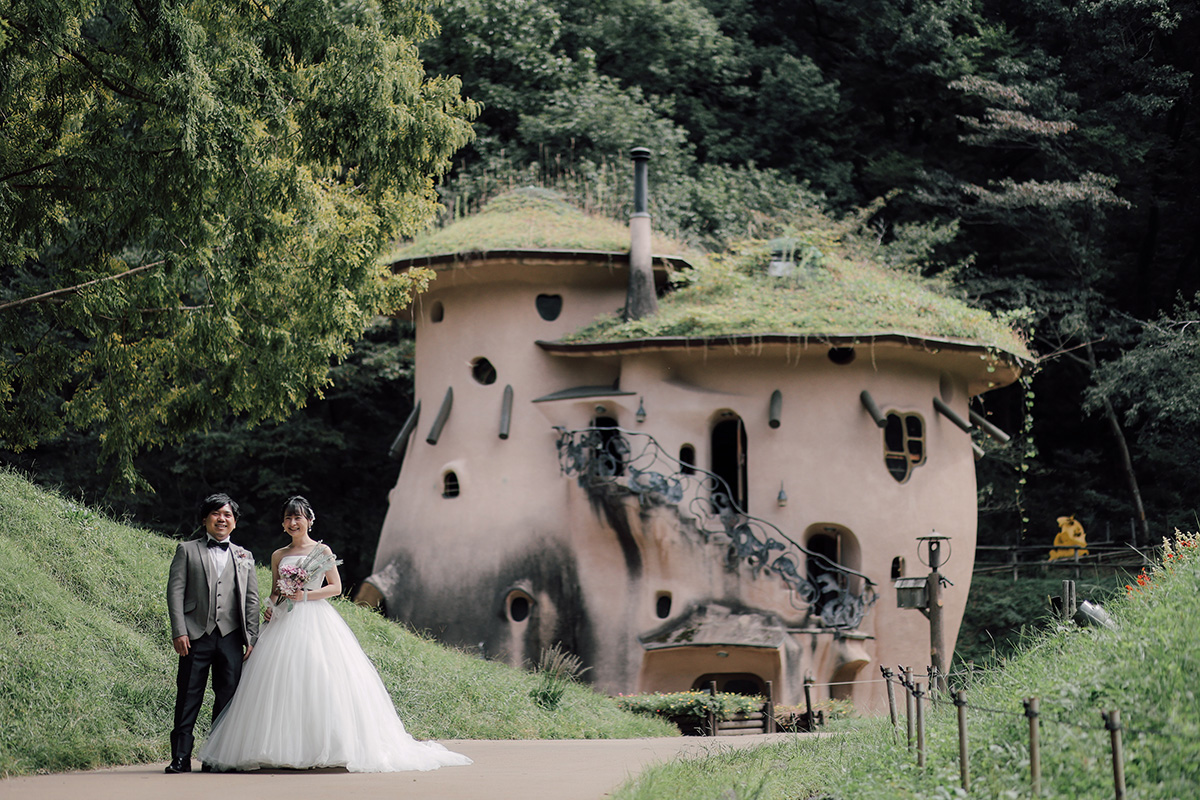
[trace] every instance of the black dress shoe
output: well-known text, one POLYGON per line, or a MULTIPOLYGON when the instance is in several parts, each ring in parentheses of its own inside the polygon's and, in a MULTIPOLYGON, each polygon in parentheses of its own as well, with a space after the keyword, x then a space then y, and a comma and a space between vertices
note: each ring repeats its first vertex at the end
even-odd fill
POLYGON ((209 773, 213 772, 213 768, 207 763, 202 762, 200 771, 203 773, 209 773))
POLYGON ((167 774, 174 774, 191 772, 191 765, 190 758, 180 757, 175 757, 163 771, 167 774))

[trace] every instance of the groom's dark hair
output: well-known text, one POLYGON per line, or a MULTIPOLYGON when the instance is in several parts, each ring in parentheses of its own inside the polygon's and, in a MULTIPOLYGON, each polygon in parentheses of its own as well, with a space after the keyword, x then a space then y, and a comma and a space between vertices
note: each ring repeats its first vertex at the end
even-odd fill
POLYGON ((218 510, 225 505, 229 506, 235 520, 239 518, 239 506, 230 496, 224 493, 216 493, 205 498, 200 505, 200 520, 202 521, 212 512, 218 510))

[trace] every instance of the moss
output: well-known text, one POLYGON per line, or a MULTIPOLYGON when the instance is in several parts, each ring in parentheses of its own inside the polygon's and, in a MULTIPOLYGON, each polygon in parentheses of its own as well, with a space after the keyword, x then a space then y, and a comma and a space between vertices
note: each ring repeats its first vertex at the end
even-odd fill
POLYGON ((818 265, 798 269, 790 277, 771 277, 765 272, 770 252, 765 246, 744 253, 713 257, 699 262, 676 290, 661 299, 657 315, 629 322, 610 314, 561 339, 565 342, 608 342, 655 337, 705 337, 778 334, 817 337, 867 336, 889 333, 964 340, 1029 359, 1030 351, 1008 322, 953 296, 950 288, 903 270, 885 267, 866 258, 824 253, 818 265))
MULTIPOLYGON (((461 253, 510 249, 585 250, 627 253, 631 234, 626 223, 609 218, 588 214, 569 204, 558 192, 526 187, 495 198, 478 213, 455 221, 445 227, 427 233, 384 254, 385 262, 446 253, 461 253)), ((687 255, 688 247, 657 234, 652 241, 652 252, 667 255, 687 255)))
MULTIPOLYGON (((875 235, 861 229, 861 218, 838 221, 814 208, 772 240, 747 242, 726 253, 705 255, 663 236, 655 236, 651 247, 655 254, 682 256, 693 268, 675 274, 677 289, 661 299, 657 315, 628 323, 611 314, 563 338, 564 342, 607 342, 654 337, 707 337, 778 334, 818 337, 868 336, 886 333, 962 340, 1029 359, 1030 352, 1009 321, 970 306, 948 282, 919 277, 930 265, 931 253, 952 234, 900 231, 893 245, 880 245, 875 235), (781 251, 798 265, 789 277, 772 277, 766 273, 773 251, 781 251)), ((628 251, 629 233, 626 223, 585 213, 568 203, 560 193, 527 187, 493 199, 481 212, 427 234, 387 254, 388 261, 440 254, 517 249, 628 251)))

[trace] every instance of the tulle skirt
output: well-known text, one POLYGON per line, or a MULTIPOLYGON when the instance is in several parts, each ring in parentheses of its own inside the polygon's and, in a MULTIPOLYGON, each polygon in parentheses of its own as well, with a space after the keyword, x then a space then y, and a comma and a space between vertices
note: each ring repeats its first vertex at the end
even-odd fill
POLYGON ((246 770, 270 768, 344 767, 351 772, 381 772, 436 769, 442 766, 471 764, 471 760, 435 742, 417 741, 407 733, 375 668, 347 624, 326 600, 296 603, 290 612, 284 604, 276 608, 271 622, 265 625, 247 662, 236 694, 220 715, 199 754, 199 760, 218 770, 246 770))

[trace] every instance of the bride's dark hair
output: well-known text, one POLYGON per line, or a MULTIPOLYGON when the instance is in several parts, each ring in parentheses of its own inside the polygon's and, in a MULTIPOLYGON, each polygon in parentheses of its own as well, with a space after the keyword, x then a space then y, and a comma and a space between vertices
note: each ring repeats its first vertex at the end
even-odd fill
POLYGON ((285 518, 290 515, 299 514, 305 517, 311 522, 315 520, 315 513, 311 505, 307 499, 302 496, 297 495, 288 498, 283 505, 281 515, 281 519, 285 518))

